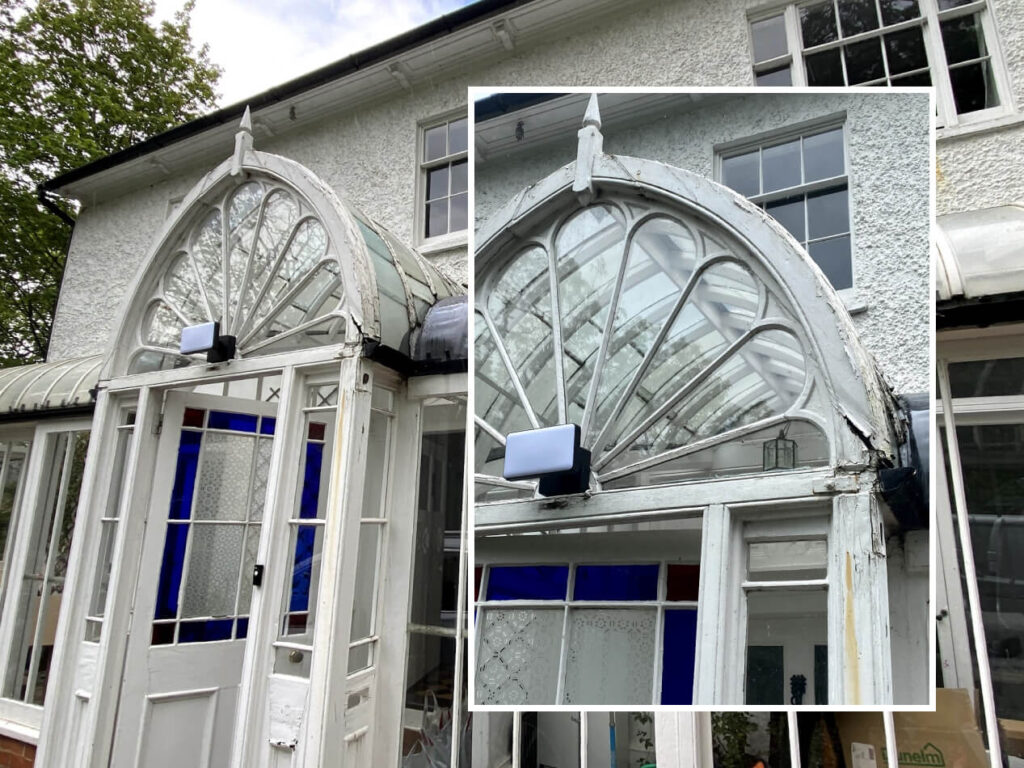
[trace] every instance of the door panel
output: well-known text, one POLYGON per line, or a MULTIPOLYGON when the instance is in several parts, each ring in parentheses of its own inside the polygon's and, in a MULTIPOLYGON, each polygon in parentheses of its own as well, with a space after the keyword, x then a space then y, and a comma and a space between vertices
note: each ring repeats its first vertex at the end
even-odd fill
POLYGON ((168 393, 133 609, 133 616, 112 762, 112 766, 219 766, 228 765, 248 626, 252 571, 260 545, 267 478, 275 425, 273 404, 186 393, 168 393))

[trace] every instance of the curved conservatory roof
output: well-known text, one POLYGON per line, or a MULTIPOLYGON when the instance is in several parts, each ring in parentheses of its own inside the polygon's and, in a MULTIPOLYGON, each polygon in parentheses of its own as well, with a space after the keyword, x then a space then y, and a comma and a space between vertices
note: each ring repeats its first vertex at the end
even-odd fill
POLYGON ((1024 204, 1015 204, 992 208, 937 216, 937 295, 939 300, 947 300, 959 297, 970 299, 1024 291, 1024 204))
POLYGON ((205 357, 178 354, 182 328, 212 321, 220 322, 220 333, 236 337, 236 357, 243 358, 329 344, 377 342, 411 359, 429 308, 441 299, 463 292, 419 255, 332 190, 303 166, 282 157, 245 148, 251 137, 242 130, 241 150, 201 180, 185 198, 174 217, 167 223, 137 279, 123 310, 110 375, 142 372, 205 363, 205 357))
POLYGON ((57 411, 91 406, 94 399, 92 392, 97 384, 104 356, 95 356, 28 365, 0 370, 0 418, 7 416, 29 416, 46 411, 57 411))
POLYGON ((764 471, 766 444, 782 436, 796 442, 796 467, 866 465, 878 454, 893 456, 896 440, 892 397, 869 353, 861 345, 844 304, 808 255, 776 221, 732 191, 691 172, 646 160, 587 151, 583 128, 579 159, 519 194, 482 226, 477 236, 475 328, 477 500, 488 501, 533 496, 533 484, 501 480, 504 437, 513 432, 563 423, 580 425, 581 444, 592 452, 593 489, 623 488, 764 471))

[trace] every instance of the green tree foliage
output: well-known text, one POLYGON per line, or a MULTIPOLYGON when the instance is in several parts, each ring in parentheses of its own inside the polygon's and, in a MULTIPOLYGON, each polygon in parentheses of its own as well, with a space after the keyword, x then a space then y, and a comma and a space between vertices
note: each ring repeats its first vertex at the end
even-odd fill
MULTIPOLYGON (((213 109, 220 69, 210 62, 206 46, 196 49, 191 39, 189 19, 195 0, 190 0, 171 22, 153 23, 154 4, 149 0, 0 0, 0 271, 0 367, 41 360, 45 355, 69 234, 68 225, 38 202, 36 188, 42 181, 119 150, 213 109)), ((55 202, 72 218, 76 212, 71 203, 55 202)))

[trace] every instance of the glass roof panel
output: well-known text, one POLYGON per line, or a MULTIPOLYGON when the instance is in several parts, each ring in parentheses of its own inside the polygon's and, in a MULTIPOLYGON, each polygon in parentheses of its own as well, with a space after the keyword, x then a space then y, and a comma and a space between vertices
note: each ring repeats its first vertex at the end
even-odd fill
POLYGON ((32 414, 44 411, 87 405, 93 402, 91 391, 96 387, 103 359, 103 355, 33 364, 0 370, 0 414, 21 413, 32 414))

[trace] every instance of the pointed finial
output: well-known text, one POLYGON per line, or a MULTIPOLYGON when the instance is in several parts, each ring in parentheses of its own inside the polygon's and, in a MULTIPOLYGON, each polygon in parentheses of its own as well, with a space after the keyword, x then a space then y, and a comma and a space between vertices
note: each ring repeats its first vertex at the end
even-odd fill
POLYGON ((600 131, 601 121, 598 104, 597 94, 593 93, 590 99, 584 117, 582 127, 578 132, 578 147, 576 165, 576 172, 573 189, 582 206, 589 205, 596 193, 593 182, 593 174, 594 166, 598 156, 603 153, 603 137, 600 131))
POLYGON ((235 150, 232 158, 231 175, 236 176, 241 173, 245 153, 251 151, 253 146, 252 123, 250 108, 247 106, 239 125, 239 129, 235 135, 235 150))
POLYGON ((591 94, 589 102, 584 116, 582 126, 591 126, 600 129, 602 124, 599 110, 598 97, 596 92, 591 94))

